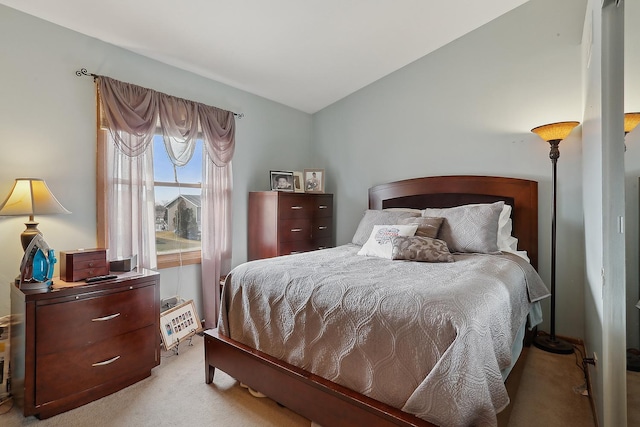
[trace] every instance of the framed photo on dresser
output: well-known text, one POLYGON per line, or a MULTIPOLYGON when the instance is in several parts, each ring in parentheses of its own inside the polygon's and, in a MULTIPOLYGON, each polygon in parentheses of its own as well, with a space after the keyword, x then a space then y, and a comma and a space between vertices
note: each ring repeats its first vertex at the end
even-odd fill
POLYGON ((297 193, 304 193, 304 184, 303 186, 304 181, 303 172, 299 171, 295 171, 293 172, 294 178, 294 191, 297 193))
POLYGON ((324 169, 304 169, 304 191, 308 193, 324 193, 325 183, 325 176, 324 169))
POLYGON ((279 191, 294 192, 294 173, 290 171, 270 171, 270 180, 271 190, 275 191, 279 191))

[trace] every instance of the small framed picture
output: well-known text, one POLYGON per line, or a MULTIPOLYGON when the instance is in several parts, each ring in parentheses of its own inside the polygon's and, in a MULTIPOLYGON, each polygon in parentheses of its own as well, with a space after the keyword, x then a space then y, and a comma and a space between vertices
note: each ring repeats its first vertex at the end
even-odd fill
POLYGON ((303 184, 304 182, 303 173, 299 171, 295 171, 293 172, 294 182, 294 190, 295 192, 300 193, 304 192, 304 188, 303 184))
POLYGON ((287 171, 270 171, 271 190, 278 191, 283 191, 294 192, 294 179, 293 172, 287 171))
POLYGON ((325 176, 324 169, 304 169, 304 191, 310 193, 324 193, 325 183, 325 176))

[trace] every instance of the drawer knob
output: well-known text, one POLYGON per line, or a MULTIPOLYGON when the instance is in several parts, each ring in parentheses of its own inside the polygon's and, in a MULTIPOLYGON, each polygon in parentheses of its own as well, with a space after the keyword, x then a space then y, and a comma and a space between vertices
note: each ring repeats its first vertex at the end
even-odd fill
POLYGON ((108 360, 103 361, 92 364, 92 367, 95 367, 107 365, 112 363, 119 359, 121 356, 118 355, 108 360))
POLYGON ((321 230, 325 230, 329 227, 325 226, 319 226, 318 229, 321 230))
POLYGON ((291 232, 300 232, 303 230, 300 228, 295 228, 291 229, 291 232))
POLYGON ((327 209, 328 206, 326 205, 319 205, 319 209, 327 209))
POLYGON ((294 210, 300 210, 304 208, 301 206, 291 206, 291 209, 294 210))
POLYGON ((94 267, 96 265, 92 262, 89 262, 88 266, 90 267, 94 267))
POLYGON ((113 319, 119 316, 120 316, 121 313, 116 313, 114 314, 98 318, 96 318, 92 319, 93 322, 106 321, 113 319))

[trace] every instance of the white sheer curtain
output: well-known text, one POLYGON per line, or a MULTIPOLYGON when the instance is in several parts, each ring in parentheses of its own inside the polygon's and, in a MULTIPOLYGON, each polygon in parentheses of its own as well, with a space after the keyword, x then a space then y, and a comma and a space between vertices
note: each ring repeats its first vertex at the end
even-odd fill
POLYGON ((220 300, 219 277, 229 271, 231 263, 231 203, 232 183, 231 162, 235 146, 235 118, 232 112, 171 96, 105 77, 100 75, 96 80, 98 88, 101 109, 113 143, 109 145, 107 172, 109 216, 108 220, 110 252, 114 247, 116 254, 139 253, 142 267, 152 268, 156 267, 153 186, 152 141, 158 121, 162 130, 166 150, 175 166, 184 166, 192 157, 199 128, 204 142, 202 199, 202 284, 204 315, 208 327, 214 327, 217 320, 220 300))
MULTIPOLYGON (((155 224, 153 164, 153 156, 150 148, 134 157, 129 156, 120 149, 114 138, 109 134, 107 148, 106 180, 108 192, 107 197, 108 202, 107 207, 109 260, 117 259, 137 254, 140 267, 154 269, 158 266, 155 248, 155 224)), ((137 138, 129 134, 118 132, 121 141, 125 141, 133 147, 137 138)))

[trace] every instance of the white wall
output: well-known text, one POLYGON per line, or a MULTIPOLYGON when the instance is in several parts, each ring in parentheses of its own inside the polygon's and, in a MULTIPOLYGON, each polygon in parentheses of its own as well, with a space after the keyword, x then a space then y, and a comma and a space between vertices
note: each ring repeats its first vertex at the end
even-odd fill
MULTIPOLYGON (((308 149, 311 143, 312 116, 230 87, 166 65, 32 17, 0 5, 0 57, 2 61, 2 81, 0 85, 0 143, 3 149, 0 164, 0 200, 7 196, 15 178, 33 176, 44 178, 60 202, 73 214, 36 218, 48 244, 57 251, 96 246, 96 196, 95 192, 96 162, 95 100, 93 79, 76 77, 75 72, 83 66, 92 72, 222 108, 245 113, 246 117, 238 121, 236 135, 237 147, 233 162, 234 186, 233 264, 238 264, 246 260, 246 227, 247 195, 248 191, 269 189, 269 169, 299 170, 310 165, 308 149)), ((9 284, 17 275, 22 252, 19 240, 26 218, 0 218, 0 241, 3 247, 0 262, 0 316, 10 313, 9 284)), ((200 300, 200 265, 162 270, 161 291, 162 297, 174 295, 179 288, 184 298, 200 300)))
POLYGON ((626 426, 626 401, 625 278, 625 237, 619 227, 619 219, 625 216, 624 135, 622 130, 624 95, 624 2, 618 7, 613 0, 589 0, 583 42, 584 121, 583 130, 583 179, 586 252, 585 315, 587 321, 585 331, 585 346, 589 357, 595 352, 599 358, 595 366, 590 366, 593 396, 599 425, 608 426, 626 426))
MULTIPOLYGON (((433 175, 470 174, 512 176, 539 181, 539 272, 549 285, 550 254, 551 168, 548 144, 529 131, 533 127, 552 122, 568 120, 581 121, 580 48, 586 1, 533 0, 492 22, 315 114, 314 119, 314 157, 318 166, 327 168, 327 190, 336 193, 337 223, 337 244, 349 242, 367 205, 367 189, 376 184, 413 177, 433 175)), ((580 128, 560 145, 561 156, 558 165, 558 227, 557 334, 582 338, 584 331, 583 302, 584 263, 580 128)))

